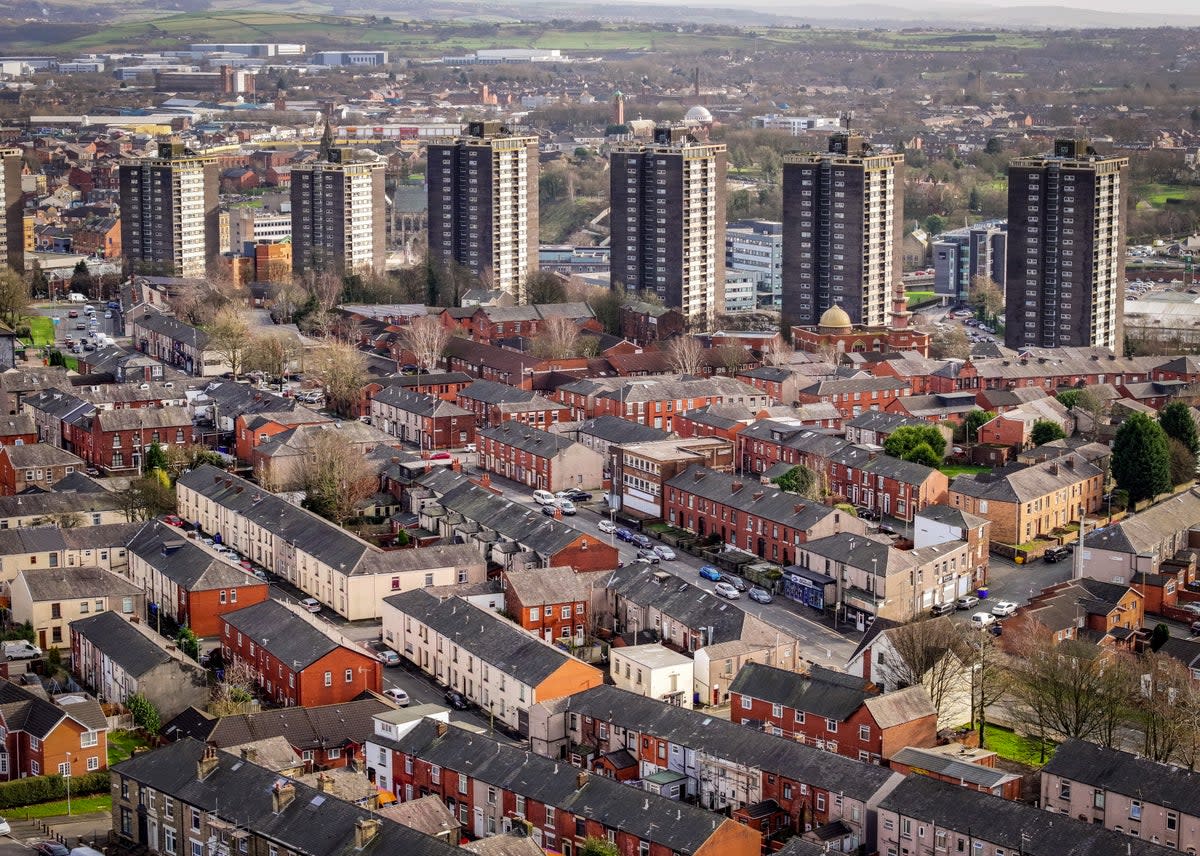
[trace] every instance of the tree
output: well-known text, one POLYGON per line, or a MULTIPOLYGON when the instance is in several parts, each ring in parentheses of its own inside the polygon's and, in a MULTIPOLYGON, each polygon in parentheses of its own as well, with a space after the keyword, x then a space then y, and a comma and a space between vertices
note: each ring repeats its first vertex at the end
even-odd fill
POLYGON ((1170 638, 1170 631, 1169 626, 1161 622, 1156 624, 1153 629, 1150 641, 1150 647, 1152 651, 1157 652, 1170 638))
POLYGON ((161 445, 156 441, 151 444, 147 451, 144 461, 144 471, 148 472, 156 470, 167 471, 169 461, 161 445))
POLYGON ((666 357, 673 372, 682 375, 691 375, 700 376, 704 364, 704 349, 700 342, 691 336, 681 335, 673 340, 666 348, 666 357))
POLYGON ((626 299, 624 288, 618 282, 610 289, 596 289, 588 296, 586 300, 596 319, 603 327, 605 332, 614 335, 620 335, 620 310, 626 299))
POLYGON ((1171 487, 1169 450, 1165 433, 1157 422, 1142 413, 1134 413, 1121 423, 1113 440, 1112 469, 1117 485, 1128 492, 1130 501, 1135 503, 1168 491, 1171 487))
POLYGON ((945 437, 937 426, 929 425, 903 426, 895 430, 884 442, 884 449, 887 454, 905 460, 915 460, 918 454, 923 460, 932 457, 935 463, 925 465, 937 466, 944 456, 946 443, 945 437), (922 445, 926 448, 917 452, 922 445))
POLYGON ((30 302, 30 287, 20 275, 12 269, 5 267, 0 272, 0 320, 15 329, 26 312, 30 302))
POLYGON ((1196 423, 1191 414, 1191 410, 1185 402, 1176 400, 1169 403, 1158 413, 1158 422, 1167 436, 1180 442, 1188 452, 1194 456, 1200 453, 1200 434, 1198 434, 1196 423))
POLYGON ((945 231, 946 225, 946 219, 942 215, 934 213, 925 218, 922 225, 925 231, 931 236, 935 236, 945 231))
POLYGON ((252 340, 251 328, 243 316, 234 308, 226 307, 218 312, 208 329, 209 339, 208 347, 228 365, 235 380, 242 372, 245 354, 252 340))
POLYGON ((256 680, 253 671, 242 660, 229 663, 220 662, 219 678, 214 684, 207 712, 217 717, 230 716, 250 712, 253 708, 256 680))
POLYGON ((1074 388, 1064 390, 1058 393, 1056 397, 1061 404, 1069 410, 1076 406, 1082 394, 1083 390, 1074 388))
POLYGON ((176 642, 181 652, 195 660, 199 660, 199 639, 193 630, 186 626, 180 627, 176 638, 176 642))
POLYGON ((732 377, 746 362, 748 357, 746 349, 736 344, 725 344, 712 349, 710 353, 716 362, 724 368, 727 375, 732 377))
POLYGON ((1033 445, 1038 446, 1057 440, 1065 439, 1066 433, 1059 424, 1049 419, 1037 419, 1031 429, 1030 438, 1033 445))
POLYGON ((886 631, 887 639, 895 653, 879 662, 881 679, 889 691, 915 686, 925 686, 937 712, 940 727, 947 716, 966 702, 965 691, 969 682, 969 650, 964 644, 964 633, 970 631, 946 618, 925 617, 886 631))
POLYGON ((973 436, 978 442, 978 436, 979 430, 982 426, 996 417, 996 412, 988 410, 979 409, 975 409, 968 412, 963 422, 964 430, 964 438, 969 443, 973 436))
POLYGON ((366 378, 366 360, 362 353, 352 346, 344 343, 329 343, 311 359, 310 373, 323 389, 326 400, 332 410, 341 415, 350 415, 359 400, 362 387, 366 378))
POLYGON ((564 316, 552 316, 545 319, 532 343, 532 354, 543 359, 563 359, 575 356, 579 350, 579 328, 573 320, 564 316))
POLYGON ((928 442, 921 442, 914 446, 905 453, 903 460, 920 464, 933 468, 938 467, 942 462, 942 457, 937 454, 928 442))
POLYGON ((562 278, 551 270, 536 270, 527 275, 524 283, 525 303, 530 304, 547 304, 564 303, 568 300, 566 286, 562 278))
POLYGON ((803 465, 796 465, 787 472, 775 479, 774 483, 783 490, 817 500, 821 499, 822 490, 821 479, 815 471, 803 465))
POLYGON ((786 366, 791 364, 795 352, 793 347, 785 342, 781 342, 778 347, 770 348, 765 348, 762 353, 763 364, 771 366, 786 366))
POLYGON ((333 427, 319 433, 312 442, 309 452, 309 462, 305 472, 306 507, 340 526, 355 516, 360 504, 378 490, 378 479, 359 449, 333 427))
POLYGON ((220 454, 201 444, 171 444, 164 451, 166 461, 164 469, 172 480, 176 480, 184 471, 208 464, 223 469, 227 467, 226 461, 220 454))
POLYGON ((987 276, 976 276, 971 278, 968 297, 969 304, 974 307, 984 320, 994 319, 1003 310, 1004 304, 1003 293, 997 284, 987 276))
POLYGON ((303 351, 301 343, 291 331, 284 329, 276 330, 268 329, 253 336, 245 351, 244 365, 247 370, 261 372, 268 378, 278 379, 281 389, 288 373, 301 356, 303 351))
POLYGON ((620 852, 615 843, 610 842, 605 839, 593 837, 588 837, 584 842, 579 851, 580 856, 620 856, 620 852))
POLYGON ((1179 485, 1196 479, 1197 458, 1180 441, 1174 438, 1168 438, 1168 445, 1170 480, 1173 485, 1179 485))
POLYGON ((418 367, 428 371, 436 370, 439 362, 452 335, 450 330, 442 325, 436 316, 426 315, 413 319, 401 335, 401 342, 404 348, 412 353, 418 367))
POLYGON ((115 492, 127 521, 133 522, 151 519, 174 511, 176 506, 175 492, 168 486, 164 486, 163 482, 153 474, 148 474, 132 480, 127 487, 115 492))
POLYGON ((1137 658, 1131 665, 1131 676, 1136 683, 1131 689, 1130 719, 1133 726, 1142 736, 1141 752, 1146 758, 1164 763, 1176 760, 1186 763, 1192 759, 1196 737, 1191 719, 1180 712, 1195 708, 1200 698, 1187 666, 1181 661, 1171 656, 1158 653, 1149 653, 1137 658))
POLYGON ((34 519, 33 526, 52 526, 61 529, 72 529, 82 526, 84 518, 81 513, 77 512, 66 511, 62 512, 51 513, 34 519))
POLYGON ((1109 400, 1102 397, 1093 389, 1084 388, 1079 390, 1067 390, 1059 395, 1066 395, 1072 392, 1079 392, 1074 396, 1068 396, 1074 402, 1071 406, 1075 413, 1077 418, 1081 415, 1085 416, 1086 429, 1080 428, 1080 433, 1084 434, 1094 440, 1098 437, 1100 428, 1107 423, 1111 405, 1109 400))
POLYGON ((971 346, 963 327, 956 325, 950 325, 936 332, 930 341, 930 352, 932 357, 938 359, 954 359, 965 360, 970 357, 971 346))
POLYGON ((70 289, 89 296, 94 283, 92 275, 87 265, 86 261, 81 259, 74 267, 70 281, 70 289))
POLYGON ((136 693, 126 698, 125 706, 129 709, 135 724, 149 734, 154 735, 158 733, 161 728, 161 717, 156 706, 140 693, 136 693))

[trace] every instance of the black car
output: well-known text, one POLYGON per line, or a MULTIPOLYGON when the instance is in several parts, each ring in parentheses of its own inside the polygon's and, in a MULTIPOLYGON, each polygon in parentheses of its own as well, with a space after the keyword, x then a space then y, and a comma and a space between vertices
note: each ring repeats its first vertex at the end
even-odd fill
POLYGON ((660 557, 651 549, 639 549, 637 552, 637 558, 641 559, 644 558, 649 560, 653 564, 660 564, 660 557))
POLYGON ((444 695, 444 699, 449 706, 456 710, 466 710, 469 706, 467 701, 462 694, 455 690, 449 688, 444 695))
POLYGON ((593 497, 591 493, 578 489, 571 489, 566 492, 566 498, 574 502, 586 502, 591 501, 593 497))
POLYGON ((649 537, 640 533, 634 533, 631 541, 637 546, 644 549, 650 549, 653 543, 649 537))
POLYGON ((876 510, 865 507, 856 507, 855 509, 857 516, 863 519, 874 521, 879 520, 880 516, 876 510))
POLYGON ((1064 561, 1070 558, 1071 553, 1064 545, 1048 549, 1043 556, 1045 563, 1055 563, 1060 561, 1064 561))
POLYGON ((551 505, 542 505, 541 508, 541 512, 543 515, 553 517, 555 514, 557 509, 551 505))
POLYGON ((69 856, 70 850, 60 843, 53 841, 42 841, 34 846, 34 851, 43 856, 69 856))

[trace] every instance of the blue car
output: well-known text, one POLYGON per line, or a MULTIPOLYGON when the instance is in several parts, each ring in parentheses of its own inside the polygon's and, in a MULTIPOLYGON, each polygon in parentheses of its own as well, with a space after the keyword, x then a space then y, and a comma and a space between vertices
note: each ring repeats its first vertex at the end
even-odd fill
POLYGON ((699 568, 699 575, 703 578, 712 581, 720 581, 722 576, 720 570, 712 566, 705 565, 699 568))
POLYGON ((634 539, 634 534, 629 529, 621 527, 623 528, 617 528, 614 535, 620 540, 624 542, 632 542, 634 539))

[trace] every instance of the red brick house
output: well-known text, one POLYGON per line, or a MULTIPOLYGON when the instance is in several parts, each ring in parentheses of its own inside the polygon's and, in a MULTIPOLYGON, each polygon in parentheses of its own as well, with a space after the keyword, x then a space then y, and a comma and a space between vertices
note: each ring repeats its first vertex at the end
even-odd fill
POLYGON ((170 405, 162 408, 148 407, 115 409, 110 411, 99 410, 74 415, 63 422, 63 438, 65 446, 85 460, 87 464, 109 473, 128 473, 140 471, 145 451, 155 442, 165 445, 182 445, 193 441, 193 425, 187 409, 170 405))
POLYGON ((991 794, 1012 800, 1019 800, 1021 796, 1022 776, 996 767, 996 753, 985 749, 971 748, 955 743, 933 748, 925 747, 904 747, 890 757, 890 768, 899 774, 907 776, 914 772, 957 786, 991 794))
POLYGON ((544 359, 525 353, 470 340, 454 335, 447 344, 442 359, 447 371, 460 371, 475 377, 527 390, 533 388, 533 380, 536 375, 552 371, 585 371, 588 366, 588 358, 544 359))
POLYGON ((864 376, 860 377, 823 380, 796 391, 796 399, 800 404, 822 402, 834 405, 847 420, 867 410, 884 410, 897 399, 911 394, 911 387, 908 381, 896 378, 864 376))
MULTIPOLYGON (((584 389, 583 394, 593 410, 580 413, 577 406, 569 404, 575 419, 588 419, 603 415, 612 415, 671 432, 675 416, 710 404, 740 404, 755 412, 776 403, 767 394, 731 377, 716 376, 704 378, 659 377, 626 380, 615 384, 608 382, 608 388, 594 391, 584 389)), ((580 394, 579 385, 570 384, 576 397, 580 394)), ((568 391, 566 386, 558 392, 568 391)))
POLYGON ((766 472, 777 464, 803 465, 821 474, 828 474, 830 457, 850 445, 843 439, 802 424, 796 424, 792 419, 761 419, 737 433, 737 466, 746 474, 766 472))
POLYGON ((690 410, 676 415, 673 421, 674 432, 684 438, 702 438, 715 437, 733 441, 739 432, 755 421, 755 415, 742 405, 716 404, 690 410))
POLYGON ((476 441, 475 414, 446 400, 389 386, 381 390, 370 400, 370 411, 372 425, 392 437, 431 450, 460 448, 476 441))
POLYGON ((455 401, 459 391, 473 382, 474 378, 462 372, 430 373, 425 372, 415 375, 406 375, 382 379, 373 379, 364 385, 361 396, 364 412, 369 412, 368 402, 383 389, 393 387, 417 394, 433 396, 451 402, 455 401))
POLYGON ((0 416, 0 445, 29 445, 39 442, 37 426, 33 416, 27 412, 11 416, 0 416))
POLYGON ((679 310, 642 302, 633 302, 622 305, 619 311, 619 333, 624 338, 640 344, 646 344, 670 338, 683 333, 686 328, 686 319, 679 310))
POLYGON ((260 692, 277 705, 306 707, 350 701, 366 690, 382 692, 381 662, 365 651, 345 646, 308 617, 278 601, 269 600, 219 616, 222 655, 226 664, 243 663, 255 676, 260 692))
POLYGON ((49 700, 7 680, 0 680, 0 732, 3 736, 0 756, 0 780, 9 781, 30 776, 51 775, 81 775, 107 769, 107 719, 96 699, 75 693, 80 699, 64 706, 57 699, 49 700))
POLYGON ((48 491, 59 481, 71 474, 85 468, 84 461, 70 452, 46 443, 33 442, 27 445, 0 445, 0 496, 13 496, 33 487, 48 491))
POLYGON ((181 531, 157 520, 148 521, 128 545, 129 578, 146 592, 147 602, 156 604, 163 614, 179 625, 188 625, 199 637, 216 637, 221 633, 221 616, 266 600, 269 596, 269 585, 252 574, 220 557, 195 541, 184 538, 181 531))
POLYGON ((563 405, 528 390, 489 380, 476 380, 459 390, 454 400, 456 405, 473 414, 476 426, 482 428, 499 425, 503 422, 513 420, 537 427, 545 428, 569 418, 567 409, 563 405))
POLYGON ((478 431, 478 465, 487 471, 536 489, 555 492, 572 488, 592 489, 601 487, 606 460, 600 453, 567 437, 515 422, 509 421, 478 431))
POLYGON ((604 579, 596 580, 592 574, 579 574, 571 567, 553 567, 549 568, 506 570, 502 576, 505 610, 522 628, 551 642, 560 639, 568 639, 581 645, 590 628, 590 604, 593 588, 604 588, 604 579))
POLYGON ((303 407, 297 407, 292 410, 262 413, 249 413, 239 415, 234 422, 235 438, 235 452, 239 461, 249 465, 253 458, 253 451, 257 446, 267 443, 275 436, 303 425, 314 425, 332 421, 327 417, 303 407))
POLYGON ((879 764, 906 746, 935 746, 937 739, 936 711, 924 687, 912 687, 883 695, 868 681, 813 665, 809 674, 796 673, 758 663, 749 663, 740 670, 730 686, 731 721, 737 724, 750 724, 770 733, 865 762, 879 764))

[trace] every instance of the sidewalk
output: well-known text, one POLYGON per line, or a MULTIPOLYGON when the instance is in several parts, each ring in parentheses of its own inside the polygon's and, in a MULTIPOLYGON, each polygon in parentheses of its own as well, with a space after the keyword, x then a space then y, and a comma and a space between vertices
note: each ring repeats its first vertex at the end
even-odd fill
POLYGON ((89 813, 27 820, 9 819, 13 838, 28 845, 45 840, 56 840, 71 848, 83 843, 90 845, 95 841, 102 845, 106 842, 112 826, 112 815, 106 812, 93 812, 89 813))

